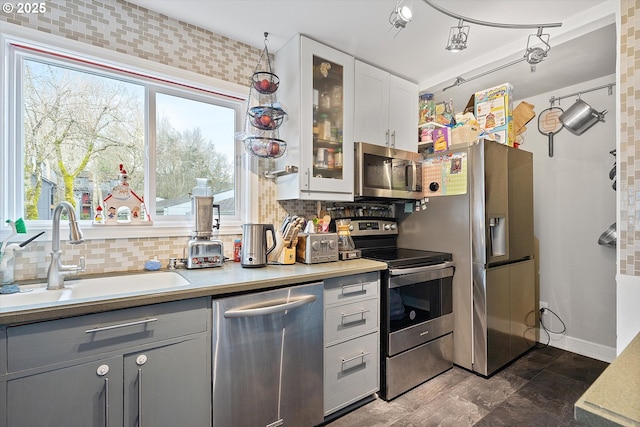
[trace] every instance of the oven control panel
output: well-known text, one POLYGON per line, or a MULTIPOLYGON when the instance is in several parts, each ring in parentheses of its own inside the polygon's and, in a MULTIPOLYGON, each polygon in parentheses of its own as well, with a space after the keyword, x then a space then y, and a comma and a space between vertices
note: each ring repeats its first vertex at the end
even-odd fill
POLYGON ((350 226, 350 231, 352 236, 364 236, 387 235, 397 235, 398 231, 397 222, 393 220, 383 219, 378 219, 374 220, 352 220, 350 226))

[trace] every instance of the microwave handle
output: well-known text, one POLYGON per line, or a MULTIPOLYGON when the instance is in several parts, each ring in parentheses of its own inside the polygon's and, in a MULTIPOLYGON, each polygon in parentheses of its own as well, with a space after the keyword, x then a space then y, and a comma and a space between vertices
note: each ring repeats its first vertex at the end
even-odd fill
POLYGON ((410 164, 405 167, 405 188, 413 191, 415 188, 416 179, 417 167, 415 162, 411 162, 410 164))

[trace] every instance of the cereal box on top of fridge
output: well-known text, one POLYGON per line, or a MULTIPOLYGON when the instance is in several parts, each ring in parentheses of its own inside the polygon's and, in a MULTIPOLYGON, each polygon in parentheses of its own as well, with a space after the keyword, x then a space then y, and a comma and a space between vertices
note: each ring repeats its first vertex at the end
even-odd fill
POLYGON ((474 112, 482 132, 480 137, 494 140, 507 145, 512 146, 515 138, 513 126, 513 111, 512 104, 513 88, 510 83, 505 83, 500 85, 480 91, 475 93, 474 112))

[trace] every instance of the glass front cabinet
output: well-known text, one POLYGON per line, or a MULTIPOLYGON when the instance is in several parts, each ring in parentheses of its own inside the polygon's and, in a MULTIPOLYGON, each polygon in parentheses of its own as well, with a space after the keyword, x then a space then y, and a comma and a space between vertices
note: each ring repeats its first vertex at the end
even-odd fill
POLYGON ((278 160, 277 169, 282 170, 287 166, 298 166, 298 173, 276 177, 278 200, 296 199, 319 200, 352 201, 354 189, 353 113, 354 105, 354 58, 346 54, 302 36, 298 34, 276 53, 276 71, 280 79, 279 98, 289 117, 280 134, 287 143, 287 153, 278 160))

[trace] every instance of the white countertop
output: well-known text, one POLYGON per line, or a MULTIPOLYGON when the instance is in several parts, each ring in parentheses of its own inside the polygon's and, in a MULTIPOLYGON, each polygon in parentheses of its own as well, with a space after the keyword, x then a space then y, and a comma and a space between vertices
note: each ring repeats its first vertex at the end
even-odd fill
MULTIPOLYGON (((46 320, 170 301, 207 296, 217 296, 272 288, 324 280, 328 278, 383 270, 387 268, 386 263, 362 259, 315 264, 270 265, 260 268, 243 268, 239 263, 227 262, 223 266, 215 268, 187 270, 182 269, 174 270, 190 282, 188 285, 154 291, 132 292, 77 300, 59 301, 16 307, 7 306, 0 308, 0 325, 46 320)), ((113 274, 125 281, 127 274, 154 274, 154 272, 144 272, 137 271, 113 274)), ((4 298, 11 298, 10 294, 4 298)))

